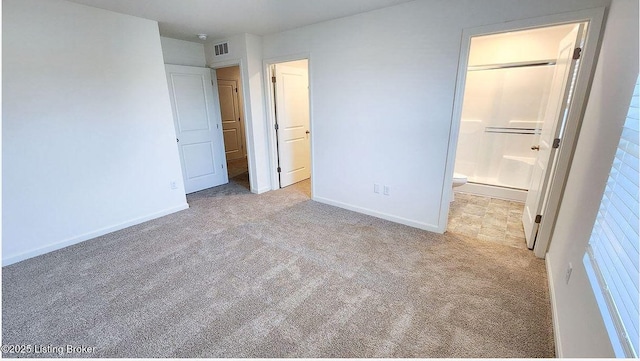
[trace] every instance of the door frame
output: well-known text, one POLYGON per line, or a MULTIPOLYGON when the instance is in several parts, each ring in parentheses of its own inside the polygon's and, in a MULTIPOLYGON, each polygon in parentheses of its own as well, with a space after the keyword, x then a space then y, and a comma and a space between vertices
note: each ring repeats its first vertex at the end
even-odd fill
POLYGON ((264 82, 265 87, 264 91, 266 103, 266 116, 267 116, 269 155, 270 165, 271 189, 274 190, 280 189, 279 177, 277 172, 278 162, 277 136, 275 128, 276 120, 276 114, 274 90, 271 82, 272 73, 271 66, 283 63, 300 60, 307 60, 308 64, 309 99, 309 125, 311 134, 310 141, 311 199, 313 199, 315 193, 313 180, 315 172, 314 163, 314 143, 313 108, 312 61, 309 53, 300 53, 293 55, 271 58, 263 60, 264 82))
MULTIPOLYGON (((259 193, 255 176, 256 163, 254 141, 251 130, 252 118, 246 115, 251 113, 247 112, 250 103, 248 100, 248 93, 249 85, 245 75, 246 66, 242 59, 230 59, 232 60, 217 62, 213 65, 207 65, 211 72, 215 72, 217 69, 235 66, 239 67, 242 86, 242 110, 244 117, 244 122, 243 127, 247 157, 250 191, 253 193, 259 193)), ((216 77, 216 84, 211 84, 216 87, 215 89, 217 95, 217 75, 216 77)))
POLYGON ((562 140, 548 186, 548 196, 546 204, 543 210, 544 215, 539 227, 538 236, 534 248, 535 255, 540 258, 545 257, 555 225, 555 221, 560 205, 586 105, 600 47, 600 40, 604 21, 605 7, 570 12, 464 29, 462 33, 456 85, 450 129, 447 156, 441 196, 441 203, 439 219, 439 230, 444 232, 447 228, 449 208, 449 195, 451 190, 461 118, 464 93, 471 41, 473 37, 573 23, 587 22, 588 26, 582 47, 581 62, 578 72, 574 89, 572 104, 569 110, 563 133, 562 140))

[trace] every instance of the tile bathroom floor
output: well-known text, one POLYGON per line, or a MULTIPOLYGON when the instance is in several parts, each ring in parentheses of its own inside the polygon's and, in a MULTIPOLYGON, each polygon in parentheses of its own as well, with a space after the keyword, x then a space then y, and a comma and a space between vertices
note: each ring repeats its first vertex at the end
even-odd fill
POLYGON ((455 192, 455 200, 450 204, 449 220, 447 231, 472 237, 480 241, 494 242, 518 248, 527 248, 521 219, 524 208, 524 203, 468 194, 455 192))

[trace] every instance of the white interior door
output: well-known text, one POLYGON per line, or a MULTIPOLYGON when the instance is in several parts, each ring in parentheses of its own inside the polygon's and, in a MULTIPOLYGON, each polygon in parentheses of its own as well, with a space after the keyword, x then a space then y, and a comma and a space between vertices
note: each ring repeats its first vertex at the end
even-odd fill
POLYGON ((226 158, 228 160, 240 159, 245 157, 244 144, 244 137, 239 108, 237 81, 233 80, 217 80, 221 112, 226 158))
POLYGON ((225 167, 225 155, 217 91, 217 87, 213 87, 211 69, 194 67, 171 65, 166 65, 166 71, 179 152, 186 194, 223 184, 228 182, 228 176, 225 167))
POLYGON ((544 115, 540 138, 537 150, 532 147, 532 151, 538 152, 536 161, 532 173, 532 177, 528 192, 522 219, 525 233, 528 248, 533 248, 539 225, 546 200, 547 190, 553 167, 557 148, 554 148, 554 140, 559 138, 564 117, 568 108, 568 101, 572 77, 575 67, 574 51, 582 34, 583 25, 575 25, 573 30, 561 41, 559 49, 547 105, 544 115))
POLYGON ((310 143, 309 110, 308 70, 279 64, 275 66, 275 92, 278 150, 280 173, 280 186, 285 187, 294 183, 310 178, 310 143))

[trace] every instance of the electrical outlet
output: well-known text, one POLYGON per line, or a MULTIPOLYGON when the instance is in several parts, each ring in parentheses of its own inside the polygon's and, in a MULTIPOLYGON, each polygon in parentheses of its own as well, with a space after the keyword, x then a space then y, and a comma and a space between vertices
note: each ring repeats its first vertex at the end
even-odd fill
POLYGON ((378 184, 374 184, 374 191, 373 189, 374 193, 375 193, 379 194, 380 192, 380 185, 378 184))
POLYGON ((176 181, 171 181, 170 184, 169 183, 171 189, 177 189, 177 186, 176 181))
POLYGON ((572 263, 569 263, 567 268, 565 278, 566 284, 568 284, 571 276, 572 270, 572 263))
POLYGON ((383 188, 383 194, 387 196, 391 195, 390 194, 390 187, 386 185, 383 188))

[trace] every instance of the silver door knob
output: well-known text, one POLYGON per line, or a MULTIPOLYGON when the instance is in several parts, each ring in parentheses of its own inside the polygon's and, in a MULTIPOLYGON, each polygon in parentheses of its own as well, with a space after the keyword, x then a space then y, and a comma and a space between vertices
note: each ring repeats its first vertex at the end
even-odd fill
POLYGON ((531 146, 531 150, 534 150, 539 151, 540 149, 539 145, 535 145, 537 146, 531 146))

